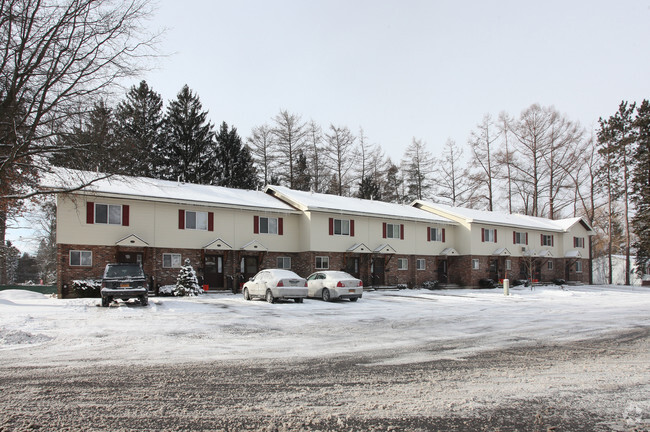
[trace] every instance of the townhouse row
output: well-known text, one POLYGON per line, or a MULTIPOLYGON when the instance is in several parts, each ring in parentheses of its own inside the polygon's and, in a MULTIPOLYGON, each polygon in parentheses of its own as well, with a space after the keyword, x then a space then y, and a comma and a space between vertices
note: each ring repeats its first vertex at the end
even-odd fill
MULTIPOLYGON (((235 289, 260 269, 273 267, 290 269, 305 277, 314 271, 323 269, 344 270, 363 280, 365 286, 421 285, 427 281, 471 287, 478 286, 481 279, 517 279, 589 281, 589 238, 594 232, 582 218, 555 220, 450 207, 424 201, 404 205, 292 190, 282 186, 267 186, 264 191, 242 190, 131 177, 113 176, 76 191, 57 194, 57 264, 59 292, 61 298, 72 296, 71 284, 74 279, 100 279, 105 264, 111 262, 137 262, 142 264, 153 286, 173 284, 185 259, 189 259, 204 284, 211 289, 235 289)), ((75 181, 86 181, 95 174, 66 170, 46 179, 47 186, 56 189, 73 185, 75 181)))

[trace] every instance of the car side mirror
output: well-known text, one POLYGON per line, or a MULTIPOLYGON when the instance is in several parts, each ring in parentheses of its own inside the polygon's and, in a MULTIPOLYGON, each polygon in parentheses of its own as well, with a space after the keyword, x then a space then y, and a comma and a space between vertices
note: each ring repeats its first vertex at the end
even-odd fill
POLYGON ((249 281, 253 281, 254 277, 250 277, 249 280, 249 281))

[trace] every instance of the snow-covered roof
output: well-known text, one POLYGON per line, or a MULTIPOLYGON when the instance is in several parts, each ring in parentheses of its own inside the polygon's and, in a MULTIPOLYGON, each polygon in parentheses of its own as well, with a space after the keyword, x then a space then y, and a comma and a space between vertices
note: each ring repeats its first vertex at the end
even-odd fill
POLYGON ((369 200, 357 198, 294 190, 281 186, 267 186, 265 191, 270 194, 291 204, 304 211, 320 211, 334 213, 347 213, 404 220, 404 219, 443 224, 457 225, 457 223, 447 218, 421 210, 412 206, 373 200, 369 200))
POLYGON ((587 231, 593 231, 584 219, 580 217, 556 220, 519 214, 512 214, 505 212, 481 210, 458 207, 454 207, 443 204, 429 202, 421 200, 417 200, 412 203, 413 206, 431 211, 454 218, 463 220, 469 223, 479 223, 491 225, 510 226, 515 228, 532 229, 546 231, 566 232, 573 226, 578 223, 582 223, 587 231))
POLYGON ((261 191, 236 189, 217 186, 192 184, 141 177, 134 177, 118 175, 109 176, 100 173, 56 168, 50 173, 44 174, 41 178, 41 186, 55 190, 69 191, 93 181, 90 185, 81 188, 78 193, 98 194, 107 196, 126 197, 137 199, 153 199, 171 202, 181 202, 222 207, 227 206, 235 206, 285 212, 297 212, 291 206, 261 191))

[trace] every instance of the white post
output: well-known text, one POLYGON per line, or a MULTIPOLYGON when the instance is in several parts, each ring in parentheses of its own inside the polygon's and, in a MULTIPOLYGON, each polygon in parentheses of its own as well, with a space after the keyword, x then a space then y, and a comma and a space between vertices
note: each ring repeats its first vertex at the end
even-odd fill
POLYGON ((503 285, 504 295, 507 296, 509 295, 509 279, 504 279, 503 281, 503 285))

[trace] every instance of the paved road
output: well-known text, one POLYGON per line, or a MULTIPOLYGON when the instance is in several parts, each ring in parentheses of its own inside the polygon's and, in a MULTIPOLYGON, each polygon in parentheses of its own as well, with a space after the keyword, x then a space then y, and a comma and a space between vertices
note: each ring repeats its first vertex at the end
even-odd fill
MULTIPOLYGON (((118 367, 26 367, 0 364, 0 431, 27 430, 157 430, 260 430, 264 431, 325 430, 365 431, 378 430, 439 431, 642 431, 650 428, 650 328, 641 328, 602 339, 558 346, 537 346, 484 353, 464 360, 447 360, 399 365, 389 363, 396 353, 369 353, 363 356, 295 362, 259 360, 235 364, 220 363, 143 366, 125 364, 118 367)), ((421 354, 445 350, 442 346, 421 347, 421 354)))

